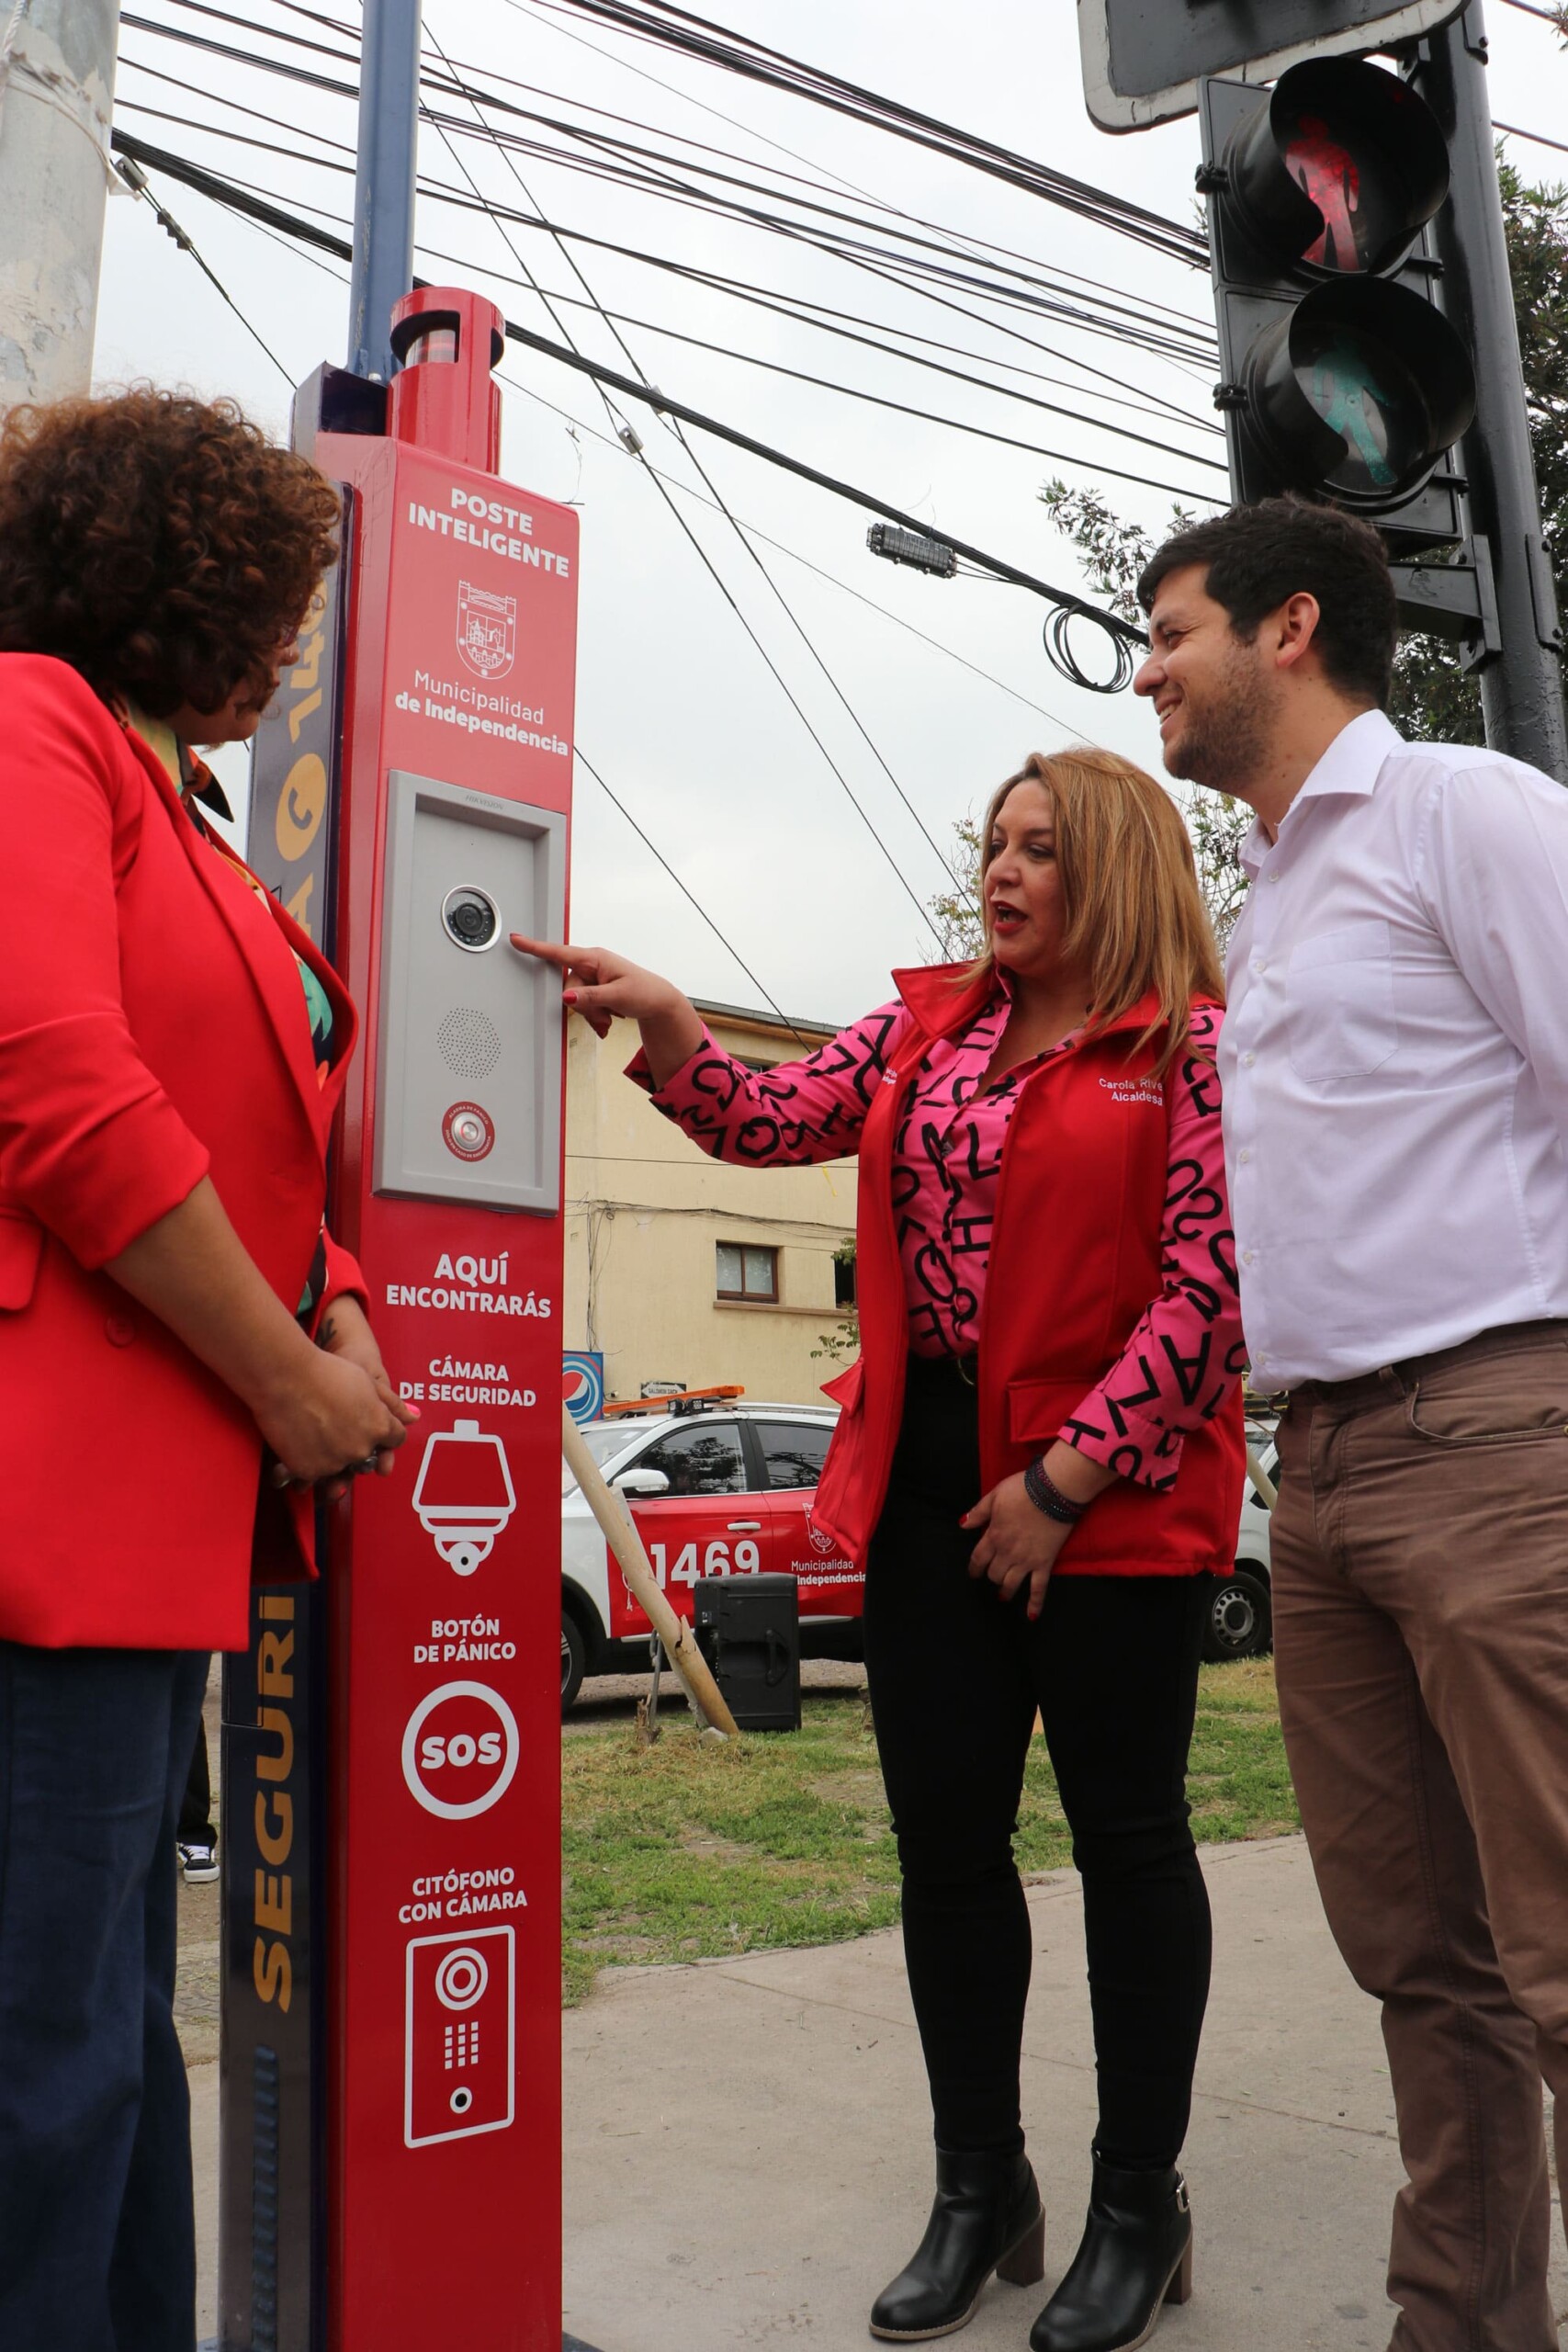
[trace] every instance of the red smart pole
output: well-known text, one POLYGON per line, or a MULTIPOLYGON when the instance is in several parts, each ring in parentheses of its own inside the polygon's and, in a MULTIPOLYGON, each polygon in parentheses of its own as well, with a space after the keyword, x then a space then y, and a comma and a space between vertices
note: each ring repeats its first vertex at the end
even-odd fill
POLYGON ((302 394, 299 440, 344 492, 344 562, 257 742, 252 862, 333 953, 364 1020, 334 1159, 332 1227, 361 1261, 389 1370, 422 1414, 389 1480, 365 1479, 328 1520, 324 1587, 258 1592, 252 1656, 232 1665, 226 1693, 223 2210, 220 2345, 246 2352, 557 2352, 560 2343, 558 1698, 561 1018, 558 980, 509 948, 510 930, 564 937, 577 593, 577 515, 498 479, 500 312, 470 293, 423 288, 396 305, 390 387, 328 368, 302 394))

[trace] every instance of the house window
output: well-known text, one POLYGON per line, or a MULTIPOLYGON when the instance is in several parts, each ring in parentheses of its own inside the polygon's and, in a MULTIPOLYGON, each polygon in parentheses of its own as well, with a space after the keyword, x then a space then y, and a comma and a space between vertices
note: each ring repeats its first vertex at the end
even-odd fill
POLYGON ((855 1243, 852 1242, 833 1254, 835 1306, 841 1308, 853 1307, 857 1302, 856 1281, 856 1255, 855 1243))
POLYGON ((717 1295, 720 1299, 743 1300, 749 1303, 778 1303, 778 1249, 771 1247, 720 1243, 716 1245, 717 1295))

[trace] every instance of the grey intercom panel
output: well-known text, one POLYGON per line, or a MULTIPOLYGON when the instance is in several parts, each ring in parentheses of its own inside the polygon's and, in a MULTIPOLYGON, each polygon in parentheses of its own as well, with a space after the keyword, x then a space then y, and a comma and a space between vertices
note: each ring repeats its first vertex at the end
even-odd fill
POLYGON ((445 1198, 549 1215, 559 1211, 561 1022, 559 974, 509 947, 509 932, 559 940, 564 922, 567 822, 563 815, 396 770, 389 778, 385 868, 374 1186, 382 1194, 445 1198))

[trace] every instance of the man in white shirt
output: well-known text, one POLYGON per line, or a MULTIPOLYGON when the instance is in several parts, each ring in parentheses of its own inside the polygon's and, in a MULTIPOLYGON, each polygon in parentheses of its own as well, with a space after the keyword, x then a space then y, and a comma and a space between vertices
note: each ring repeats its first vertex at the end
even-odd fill
POLYGON ((1550 2216, 1540 2075, 1555 2092, 1559 2179, 1568 2185, 1568 791, 1533 769, 1482 749, 1404 742, 1384 715, 1397 628, 1393 589, 1376 533, 1336 511, 1281 499, 1226 514, 1168 540, 1140 582, 1153 648, 1135 685, 1155 703, 1168 770, 1248 802, 1258 817, 1241 854, 1253 885, 1231 941, 1220 1072, 1244 1319, 1257 1388, 1288 1392, 1272 1555, 1281 1719, 1318 1883, 1340 1950, 1361 1985, 1380 1998, 1408 2183, 1396 2199, 1389 2281, 1397 2352, 1556 2352, 1547 2280, 1550 2216))

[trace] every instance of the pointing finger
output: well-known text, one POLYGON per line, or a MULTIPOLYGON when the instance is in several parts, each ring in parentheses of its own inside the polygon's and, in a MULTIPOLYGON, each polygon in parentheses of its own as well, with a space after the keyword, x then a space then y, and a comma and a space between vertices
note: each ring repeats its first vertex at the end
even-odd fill
POLYGON ((570 944, 537 940, 515 932, 509 934, 510 944, 515 950, 552 965, 564 973, 579 970, 596 972, 600 964, 597 951, 580 948, 570 944))

